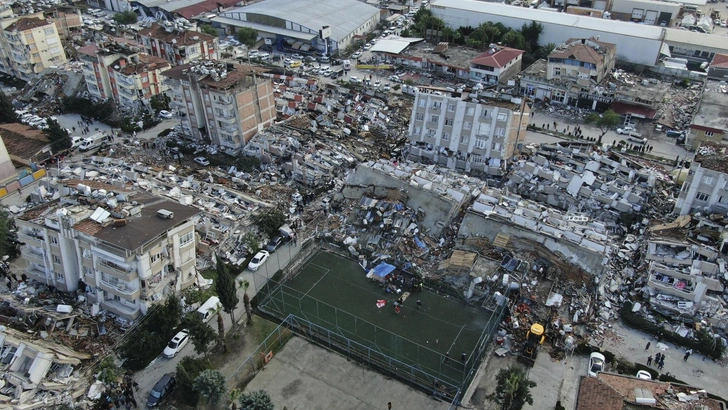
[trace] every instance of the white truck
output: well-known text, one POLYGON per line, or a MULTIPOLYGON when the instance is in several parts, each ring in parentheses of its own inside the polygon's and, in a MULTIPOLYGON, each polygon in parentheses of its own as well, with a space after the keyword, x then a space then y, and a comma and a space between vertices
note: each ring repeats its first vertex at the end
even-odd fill
POLYGON ((79 148, 82 151, 88 151, 100 147, 102 144, 111 140, 111 138, 105 134, 100 132, 91 136, 87 137, 80 143, 79 148))

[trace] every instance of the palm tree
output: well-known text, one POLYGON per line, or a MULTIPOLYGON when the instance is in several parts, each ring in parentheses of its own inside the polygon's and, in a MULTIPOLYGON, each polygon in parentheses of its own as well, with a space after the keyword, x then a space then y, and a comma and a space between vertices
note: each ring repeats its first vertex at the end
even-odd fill
POLYGON ((234 389, 229 392, 229 398, 231 402, 231 409, 233 410, 237 410, 238 408, 238 401, 240 397, 242 394, 242 390, 240 389, 234 389))
POLYGON ((218 305, 214 312, 217 316, 217 322, 218 332, 219 344, 222 346, 223 352, 227 353, 227 349, 225 335, 225 330, 223 318, 222 314, 223 310, 222 305, 218 305))
POLYGON ((548 43, 541 47, 540 46, 539 53, 541 58, 547 58, 548 56, 557 46, 555 43, 548 43))
POLYGON ((249 324, 252 324, 252 311, 250 303, 250 298, 247 292, 250 285, 249 281, 243 280, 239 282, 239 287, 244 289, 244 295, 243 299, 244 303, 244 306, 249 324))
POLYGON ((514 372, 509 375, 505 381, 505 389, 504 394, 506 398, 503 405, 505 409, 510 409, 512 406, 514 401, 513 399, 516 394, 519 390, 522 377, 521 373, 514 372))

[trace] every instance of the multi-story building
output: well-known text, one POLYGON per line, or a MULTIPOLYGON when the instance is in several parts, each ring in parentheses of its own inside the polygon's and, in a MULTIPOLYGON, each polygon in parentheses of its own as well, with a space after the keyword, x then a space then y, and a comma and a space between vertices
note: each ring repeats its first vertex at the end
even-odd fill
POLYGON ((175 67, 162 73, 166 78, 170 91, 166 94, 171 97, 170 108, 184 114, 181 118, 183 133, 195 139, 209 138, 212 142, 228 150, 239 150, 262 128, 270 125, 276 117, 276 111, 272 84, 270 80, 259 75, 264 69, 247 65, 241 65, 209 60, 201 60, 175 67))
POLYGON ((150 98, 165 91, 164 79, 161 73, 170 67, 170 63, 165 59, 142 53, 139 46, 113 42, 106 44, 85 46, 78 50, 79 59, 84 62, 84 73, 89 93, 93 96, 102 99, 111 98, 123 106, 146 105, 150 98))
POLYGON ((708 141, 704 141, 697 151, 689 170, 684 170, 687 174, 674 208, 673 213, 681 215, 687 215, 694 211, 716 213, 728 213, 728 145, 708 141))
POLYGON ((470 61, 470 79, 488 84, 497 84, 505 81, 513 77, 521 71, 522 56, 525 51, 512 48, 499 46, 492 44, 489 50, 479 55, 470 61))
POLYGON ((721 81, 707 80, 704 85, 704 89, 699 103, 687 132, 685 144, 689 150, 694 150, 708 142, 720 143, 728 138, 728 102, 725 97, 723 81, 721 78, 721 81))
POLYGON ((22 17, 6 26, 0 39, 0 72, 25 80, 29 80, 36 74, 49 67, 64 64, 66 60, 66 55, 58 31, 54 22, 37 17, 22 17))
POLYGON ((197 209, 140 192, 123 189, 107 184, 82 180, 65 180, 62 185, 51 189, 69 193, 60 198, 28 210, 17 218, 18 236, 23 243, 22 258, 26 263, 25 274, 30 278, 63 291, 84 291, 90 303, 98 303, 100 307, 128 320, 132 320, 145 313, 149 307, 169 294, 180 291, 194 283, 196 255, 193 218, 199 213, 197 209))
POLYGON ((416 95, 409 128, 409 156, 426 159, 453 169, 484 172, 490 174, 498 174, 504 169, 505 161, 514 155, 516 145, 525 135, 529 117, 529 108, 524 100, 512 102, 485 100, 474 102, 468 93, 454 93, 444 96, 442 92, 435 93, 420 86, 420 92, 416 95))
POLYGON ((569 39, 551 52, 546 60, 539 60, 524 71, 520 84, 521 91, 525 94, 539 99, 592 109, 607 109, 614 99, 614 91, 610 89, 610 95, 606 96, 601 91, 601 84, 607 74, 613 70, 616 62, 616 45, 600 41, 594 38, 588 39, 569 39))
POLYGON ((151 27, 143 29, 138 33, 138 42, 143 45, 147 53, 154 56, 164 58, 173 65, 179 65, 186 64, 199 59, 205 59, 216 60, 218 57, 219 39, 215 37, 205 33, 187 30, 179 30, 173 26, 171 22, 167 22, 168 25, 163 26, 155 23, 151 27))

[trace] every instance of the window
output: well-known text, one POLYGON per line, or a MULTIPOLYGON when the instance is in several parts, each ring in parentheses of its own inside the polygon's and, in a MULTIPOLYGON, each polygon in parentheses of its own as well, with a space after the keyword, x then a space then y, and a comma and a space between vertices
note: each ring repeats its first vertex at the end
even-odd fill
POLYGON ((500 121, 506 121, 508 116, 506 113, 499 113, 497 117, 497 120, 500 121))
POLYGON ((471 154, 470 160, 474 163, 482 163, 483 161, 483 156, 482 156, 479 154, 471 154))
POLYGON ((561 74, 561 68, 559 67, 554 67, 553 71, 553 75, 556 76, 560 76, 561 74))
POLYGON ((447 126, 452 126, 453 122, 453 119, 451 118, 445 118, 445 122, 444 125, 447 126))
POLYGON ((710 185, 712 185, 714 181, 714 178, 710 176, 705 176, 703 179, 703 184, 710 185))
POLYGON ((183 246, 188 244, 194 240, 194 231, 190 231, 190 232, 180 236, 180 246, 183 246))
POLYGON ((494 143, 493 146, 493 150, 498 151, 500 151, 501 147, 501 144, 499 143, 494 143))
POLYGON ((427 137, 433 138, 436 134, 436 130, 431 128, 427 128, 427 137))
POLYGON ((436 124, 439 123, 439 116, 435 115, 432 115, 431 120, 431 122, 436 124))
POLYGON ((433 101, 433 106, 431 107, 436 108, 440 108, 442 104, 442 102, 436 101, 434 103, 433 101))
POLYGON ((33 39, 32 33, 27 33, 26 36, 26 40, 30 40, 29 41, 33 39))
POLYGON ((58 238, 54 236, 49 236, 51 244, 51 245, 56 246, 58 246, 58 238))
POLYGON ((475 108, 473 107, 468 107, 466 111, 466 115, 472 116, 473 114, 474 116, 474 112, 475 108))
POLYGON ((49 53, 53 54, 57 54, 60 53, 61 50, 60 47, 52 47, 49 49, 49 53))
POLYGON ((709 195, 704 193, 700 193, 700 191, 696 196, 696 200, 706 202, 704 201, 708 201, 709 197, 709 195))
POLYGON ((63 274, 61 273, 56 273, 56 280, 59 282, 65 282, 65 279, 63 274))
POLYGON ((498 137, 503 137, 505 134, 505 130, 506 129, 498 127, 500 128, 496 128, 495 136, 498 137))
POLYGON ((46 35, 50 35, 54 33, 54 29, 52 28, 46 28, 45 27, 44 32, 46 35))
POLYGON ((442 135, 442 140, 445 141, 449 141, 450 139, 450 133, 448 132, 443 132, 442 135))
POLYGON ((454 112, 455 108, 455 104, 448 104, 447 110, 450 112, 454 112))
POLYGON ((487 139, 483 137, 476 137, 475 142, 475 148, 484 149, 485 149, 487 139))
POLYGON ((57 264, 61 264, 61 258, 57 255, 53 254, 52 257, 53 263, 57 264))
POLYGON ((425 120, 424 119, 424 113, 416 113, 415 119, 419 121, 425 120))
POLYGON ((484 109, 481 112, 481 116, 483 117, 487 117, 488 113, 488 110, 484 109))
POLYGON ((460 144, 467 144, 469 141, 469 136, 465 135, 461 135, 460 142, 460 144))
POLYGON ((158 253, 151 255, 151 263, 153 264, 160 260, 162 255, 161 252, 158 252, 158 253))
POLYGON ((712 136, 715 134, 711 131, 705 131, 705 136, 712 136))
POLYGON ((424 99, 420 99, 419 102, 419 106, 421 107, 425 107, 426 105, 426 100, 424 99))
POLYGON ((417 126, 415 126, 413 132, 413 134, 419 135, 421 132, 421 127, 417 126))
POLYGON ((88 276, 92 276, 93 274, 93 269, 90 268, 86 266, 83 267, 84 275, 88 276))
POLYGON ((470 130, 472 127, 472 123, 467 121, 463 123, 463 129, 468 130, 470 130))
POLYGON ((718 202, 722 204, 728 204, 728 197, 721 196, 718 202))

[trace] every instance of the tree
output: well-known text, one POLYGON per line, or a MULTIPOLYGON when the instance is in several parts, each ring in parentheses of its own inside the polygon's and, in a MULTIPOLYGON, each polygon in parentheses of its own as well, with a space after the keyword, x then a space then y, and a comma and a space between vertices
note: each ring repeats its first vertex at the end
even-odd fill
POLYGON ((536 383, 528 380, 526 375, 522 369, 516 365, 512 365, 505 369, 500 370, 496 378, 498 383, 495 393, 490 398, 500 405, 502 410, 521 410, 526 403, 533 405, 533 399, 529 389, 536 386, 536 383))
POLYGON ((182 393, 183 397, 188 404, 195 405, 199 398, 198 392, 193 389, 193 383, 195 379, 201 372, 211 368, 207 360, 186 356, 176 365, 176 376, 179 389, 182 393))
POLYGON ((138 16, 135 12, 131 10, 126 11, 117 13, 112 17, 114 21, 119 24, 134 24, 138 21, 138 16))
POLYGON ((225 396, 227 392, 225 376, 218 370, 210 369, 202 371, 194 380, 193 385, 193 389, 199 393, 203 397, 205 397, 210 404, 217 404, 221 398, 225 396))
POLYGON ((248 393, 244 393, 240 398, 239 402, 241 406, 241 410, 274 410, 274 406, 268 393, 264 390, 261 390, 248 393))
POLYGON ((47 136, 51 143, 51 149, 53 153, 56 153, 71 148, 72 142, 68 131, 62 127, 60 125, 54 118, 47 118, 46 123, 48 127, 43 133, 47 136))
POLYGON ((171 100, 170 97, 163 93, 152 96, 150 99, 150 105, 153 110, 157 113, 162 110, 170 110, 169 104, 171 100))
POLYGON ((275 209, 267 209, 262 212, 255 218, 255 222, 258 227, 265 234, 270 237, 276 236, 279 232, 279 228, 286 222, 286 216, 282 212, 275 209))
POLYGON ((195 312, 193 312, 185 317, 184 325, 189 332, 190 338, 193 343, 195 352, 198 354, 203 354, 207 359, 208 348, 216 340, 216 335, 214 331, 207 323, 203 322, 201 317, 195 312))
POLYGON ((215 313, 217 316, 218 338, 218 343, 222 348, 223 352, 227 352, 227 347, 226 342, 224 322, 222 315, 222 311, 223 307, 219 306, 215 309, 215 313))
POLYGON ((236 323, 234 313, 235 309, 239 302, 235 281, 235 278, 231 275, 227 266, 217 253, 216 256, 215 254, 216 264, 217 278, 215 282, 215 287, 219 298, 225 312, 229 314, 233 325, 236 323))
POLYGON ((535 21, 531 21, 531 23, 529 24, 524 23, 520 31, 525 41, 526 48, 524 49, 528 52, 533 53, 538 50, 539 38, 543 31, 543 25, 535 21))
POLYGON ((237 38, 240 43, 244 44, 249 47, 254 46, 257 40, 258 32, 254 29, 246 27, 240 27, 237 32, 237 38))
POLYGON ((538 54, 539 58, 547 58, 548 56, 557 46, 555 43, 551 42, 543 46, 538 49, 538 54))
POLYGON ((246 310, 247 319, 249 324, 252 324, 252 312, 249 294, 248 296, 247 291, 250 285, 249 281, 245 280, 239 282, 241 287, 244 289, 244 299, 243 297, 245 312, 246 310))
POLYGON ((8 96, 4 93, 0 93, 0 123, 15 123, 20 122, 20 118, 15 112, 14 108, 8 96))
POLYGON ((522 50, 526 50, 526 42, 522 34, 516 31, 510 31, 505 33, 501 40, 504 45, 514 48, 522 50))
POLYGON ((0 206, 0 255, 7 255, 9 260, 15 259, 20 253, 18 247, 20 243, 17 238, 17 229, 15 224, 15 220, 10 214, 5 206, 0 206))
POLYGON ((621 121, 621 117, 615 112, 611 110, 607 110, 602 114, 595 113, 593 112, 586 115, 584 119, 585 123, 594 125, 600 129, 601 133, 598 139, 598 144, 601 144, 603 136, 611 129, 617 126, 621 121))
POLYGON ((231 408, 233 410, 238 410, 237 405, 238 405, 238 401, 242 395, 242 390, 236 388, 236 389, 231 390, 229 393, 229 397, 231 408))
POLYGON ((219 35, 218 31, 213 27, 209 24, 205 24, 200 27, 200 31, 203 33, 208 34, 215 37, 218 37, 219 35))
POLYGON ((112 356, 107 356, 99 362, 96 379, 100 381, 105 384, 116 383, 122 374, 122 370, 118 367, 116 365, 112 356))

